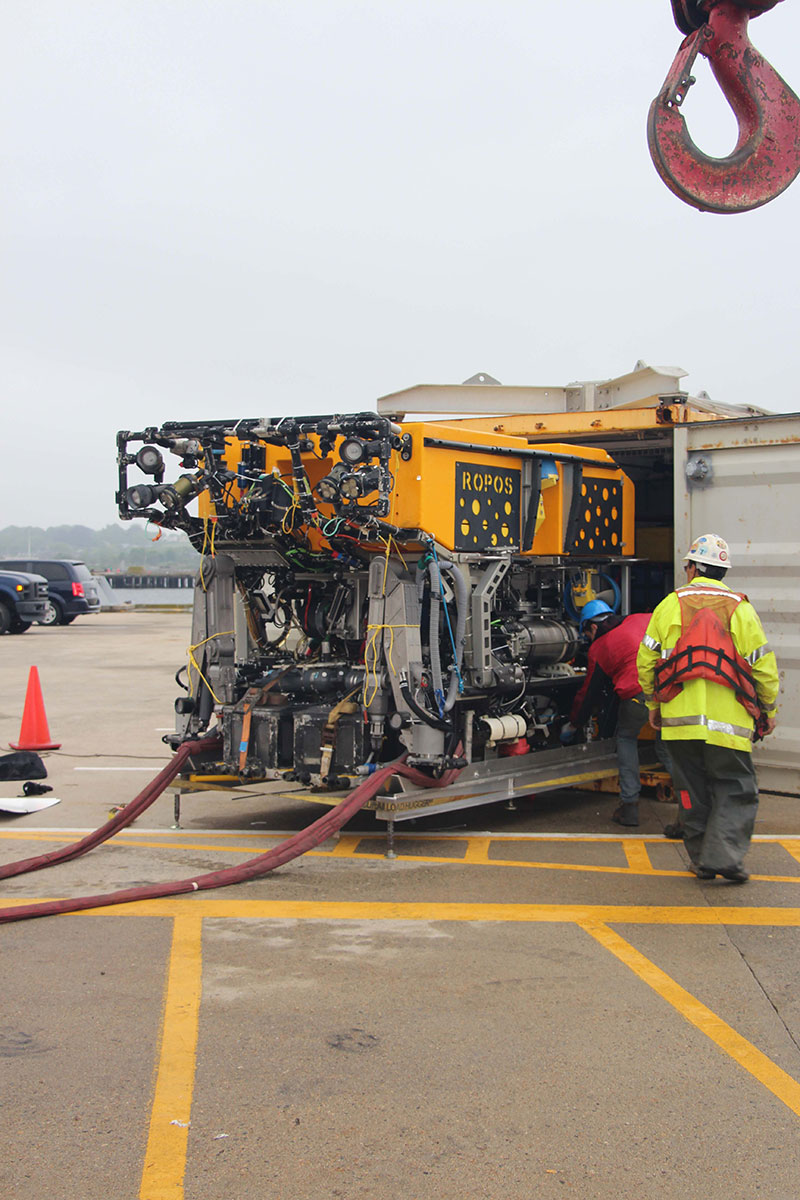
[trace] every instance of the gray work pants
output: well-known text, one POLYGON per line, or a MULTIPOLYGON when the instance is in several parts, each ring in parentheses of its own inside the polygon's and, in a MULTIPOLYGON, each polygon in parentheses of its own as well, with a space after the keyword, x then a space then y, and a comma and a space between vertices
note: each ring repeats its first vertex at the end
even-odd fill
POLYGON ((701 740, 669 740, 673 781, 678 797, 685 845, 692 863, 715 870, 742 870, 744 856, 750 844, 758 805, 757 781, 750 752, 708 744, 701 740))
MULTIPOLYGON (((625 804, 637 804, 640 793, 640 770, 638 746, 638 736, 642 728, 648 722, 648 712, 642 693, 638 696, 620 701, 616 734, 620 801, 625 804)), ((671 775, 670 756, 664 746, 663 739, 657 734, 656 741, 656 752, 659 759, 671 775)))

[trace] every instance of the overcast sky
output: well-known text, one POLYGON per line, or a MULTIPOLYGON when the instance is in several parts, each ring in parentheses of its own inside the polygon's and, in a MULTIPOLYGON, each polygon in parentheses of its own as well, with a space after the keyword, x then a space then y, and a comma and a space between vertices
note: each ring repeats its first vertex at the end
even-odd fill
MULTIPOLYGON (((654 172, 646 144, 646 115, 681 41, 667 0, 388 0, 4 0, 0 12, 3 178, 0 202, 3 432, 0 525, 78 522, 98 527, 115 519, 115 432, 165 420, 364 410, 379 396, 417 383, 455 383, 483 370, 507 384, 556 384, 625 374, 639 359, 688 369, 687 387, 717 400, 799 410, 797 282, 800 182, 759 211, 727 217, 699 213, 672 196, 654 172)), ((702 60, 684 111, 698 146, 712 155, 728 154, 735 139, 733 118, 702 60)), ((793 0, 750 23, 754 43, 800 93, 800 3, 793 0)))

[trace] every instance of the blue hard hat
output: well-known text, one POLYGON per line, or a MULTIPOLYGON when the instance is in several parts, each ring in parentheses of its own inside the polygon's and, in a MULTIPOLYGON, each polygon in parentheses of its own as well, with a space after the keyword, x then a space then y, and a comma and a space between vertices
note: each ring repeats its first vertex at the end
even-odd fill
POLYGON ((610 615, 613 611, 609 605, 603 600, 596 599, 588 602, 582 609, 580 623, 580 630, 582 632, 586 623, 596 619, 600 616, 610 615))

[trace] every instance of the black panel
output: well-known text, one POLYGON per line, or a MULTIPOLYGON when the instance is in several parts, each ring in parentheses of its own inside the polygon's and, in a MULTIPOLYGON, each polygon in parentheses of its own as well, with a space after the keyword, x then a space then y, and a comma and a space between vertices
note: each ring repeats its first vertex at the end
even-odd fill
POLYGON ((490 550, 497 547, 520 546, 520 508, 521 474, 519 469, 487 466, 457 461, 455 465, 455 514, 454 549, 463 552, 490 550))
POLYGON ((577 492, 572 501, 565 551, 571 554, 613 556, 622 554, 622 508, 623 490, 621 481, 593 478, 585 476, 576 485, 577 492))

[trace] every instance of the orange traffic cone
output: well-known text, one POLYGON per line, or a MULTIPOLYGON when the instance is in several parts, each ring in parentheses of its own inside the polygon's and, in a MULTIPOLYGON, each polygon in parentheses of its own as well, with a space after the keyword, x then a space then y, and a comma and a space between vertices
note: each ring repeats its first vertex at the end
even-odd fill
POLYGON ((51 743, 37 667, 33 665, 30 670, 20 733, 18 743, 10 743, 11 748, 19 750, 52 750, 60 748, 61 744, 51 743))

